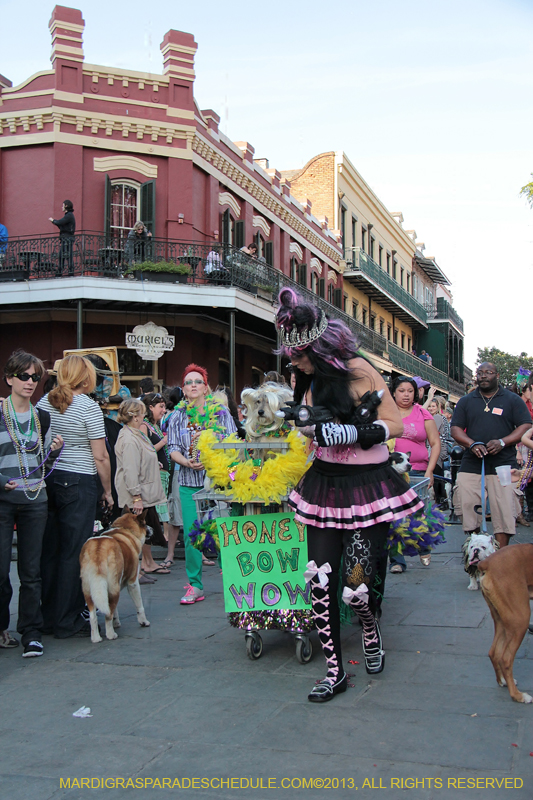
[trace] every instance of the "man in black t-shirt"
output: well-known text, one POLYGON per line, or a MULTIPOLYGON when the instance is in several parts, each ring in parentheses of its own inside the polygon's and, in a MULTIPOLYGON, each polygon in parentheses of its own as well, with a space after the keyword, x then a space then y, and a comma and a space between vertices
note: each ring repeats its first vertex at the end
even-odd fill
POLYGON ((519 509, 512 485, 502 486, 496 473, 496 467, 506 465, 516 468, 516 447, 522 436, 531 426, 531 418, 523 399, 499 385, 499 376, 495 365, 485 362, 478 367, 477 374, 478 388, 460 399, 455 409, 451 422, 451 434, 456 441, 465 448, 458 477, 463 515, 463 528, 466 534, 479 530, 479 517, 473 507, 481 504, 481 466, 484 458, 485 464, 486 485, 489 497, 495 537, 501 546, 507 545, 511 535, 515 534, 515 522, 519 509))

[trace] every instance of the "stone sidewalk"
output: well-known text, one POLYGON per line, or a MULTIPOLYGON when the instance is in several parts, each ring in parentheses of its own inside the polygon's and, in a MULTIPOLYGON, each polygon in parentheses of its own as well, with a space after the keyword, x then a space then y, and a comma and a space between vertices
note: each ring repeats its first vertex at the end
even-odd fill
MULTIPOLYGON (((154 585, 142 587, 150 629, 139 628, 130 598, 124 593, 119 607, 122 623, 118 640, 94 645, 87 639, 59 641, 45 636, 45 655, 42 659, 21 660, 21 648, 0 652, 0 797, 4 800, 42 800, 106 795, 111 798, 175 796, 225 799, 270 797, 275 800, 305 796, 340 798, 372 796, 372 788, 386 788, 388 799, 404 798, 532 797, 533 784, 533 706, 513 703, 506 690, 497 686, 487 653, 492 640, 492 622, 481 593, 469 592, 459 556, 463 535, 458 527, 447 528, 447 544, 439 548, 429 569, 410 558, 406 574, 388 576, 382 627, 387 658, 385 672, 372 678, 365 673, 359 626, 350 626, 343 631, 345 666, 354 673, 349 690, 324 706, 310 704, 305 697, 316 679, 324 676, 324 663, 314 634, 315 657, 307 666, 297 663, 292 636, 276 631, 263 632, 264 656, 253 662, 247 659, 243 634, 228 625, 223 609, 221 576, 217 567, 205 567, 206 601, 187 608, 178 605, 185 581, 184 561, 176 562, 170 575, 160 576, 154 585), (60 780, 100 780, 122 778, 125 788, 61 788, 60 780), (91 707, 92 718, 78 719, 71 714, 83 705, 91 707), (479 781, 492 780, 493 789, 482 789, 479 781), (126 788, 128 778, 145 788, 126 788), (211 788, 202 788, 201 780, 212 780, 211 788), (313 788, 297 788, 313 778, 313 788), (478 782, 478 789, 468 788, 468 779, 478 782)), ((528 634, 514 664, 519 688, 532 692, 533 637, 528 634)), ((519 528, 519 541, 530 541, 530 529, 519 528)), ((16 603, 13 599, 12 630, 16 627, 16 603)), ((13 586, 17 586, 15 562, 12 571, 13 586)))

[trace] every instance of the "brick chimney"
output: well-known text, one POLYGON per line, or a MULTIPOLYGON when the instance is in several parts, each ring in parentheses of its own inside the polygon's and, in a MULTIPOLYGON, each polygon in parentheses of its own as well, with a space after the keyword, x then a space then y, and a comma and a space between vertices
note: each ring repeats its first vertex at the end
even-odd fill
POLYGON ((192 34, 174 30, 170 30, 166 33, 160 46, 163 56, 164 64, 163 71, 169 78, 169 96, 168 105, 173 107, 194 110, 193 85, 195 79, 194 64, 195 54, 198 46, 192 34))
POLYGON ((84 57, 82 41, 82 36, 85 24, 80 10, 55 5, 49 24, 52 40, 52 49, 51 60, 56 76, 56 90, 81 95, 83 90, 83 65, 84 57))

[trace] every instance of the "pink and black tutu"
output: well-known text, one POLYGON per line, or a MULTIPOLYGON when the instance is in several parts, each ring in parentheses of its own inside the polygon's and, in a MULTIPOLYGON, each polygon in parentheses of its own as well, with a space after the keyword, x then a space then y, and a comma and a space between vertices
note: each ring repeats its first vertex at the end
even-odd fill
POLYGON ((316 459, 289 497, 288 503, 295 511, 295 517, 299 522, 321 528, 349 529, 370 527, 379 523, 400 519, 423 509, 424 504, 406 482, 388 463, 358 465, 333 463, 316 459))

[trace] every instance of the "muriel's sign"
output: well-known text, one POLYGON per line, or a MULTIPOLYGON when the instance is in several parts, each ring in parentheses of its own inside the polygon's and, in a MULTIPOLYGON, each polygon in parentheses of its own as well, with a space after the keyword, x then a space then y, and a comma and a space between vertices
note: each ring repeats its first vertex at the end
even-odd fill
POLYGON ((134 328, 132 332, 126 334, 126 344, 129 349, 135 349, 138 355, 145 360, 156 360, 160 358, 164 352, 173 350, 175 346, 175 337, 168 334, 167 329, 152 322, 149 322, 143 325, 139 325, 134 328))
POLYGON ((305 583, 303 575, 308 560, 305 525, 295 522, 294 514, 282 513, 242 517, 229 517, 217 519, 223 574, 225 608, 226 612, 241 612, 253 610, 296 609, 310 609, 310 585, 305 583))

